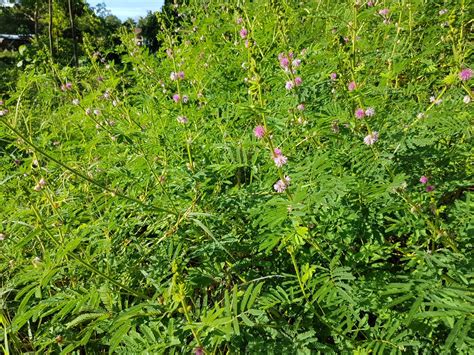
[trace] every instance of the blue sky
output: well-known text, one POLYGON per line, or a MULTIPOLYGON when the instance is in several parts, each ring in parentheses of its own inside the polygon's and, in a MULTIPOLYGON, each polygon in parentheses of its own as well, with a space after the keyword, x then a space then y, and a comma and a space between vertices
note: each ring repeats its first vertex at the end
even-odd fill
POLYGON ((130 17, 135 19, 141 16, 146 15, 147 11, 155 11, 160 10, 165 0, 87 0, 91 6, 96 6, 96 4, 104 2, 109 10, 116 16, 123 20, 124 20, 130 17))

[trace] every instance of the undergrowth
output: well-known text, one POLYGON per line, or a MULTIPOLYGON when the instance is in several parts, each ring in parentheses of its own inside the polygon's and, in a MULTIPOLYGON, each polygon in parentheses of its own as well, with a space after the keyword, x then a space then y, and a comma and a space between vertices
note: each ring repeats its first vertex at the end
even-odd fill
POLYGON ((163 27, 157 38, 164 46, 155 54, 138 44, 134 34, 122 31, 122 43, 111 53, 98 53, 92 37, 86 43, 89 53, 88 64, 75 69, 46 62, 28 65, 17 81, 16 90, 3 94, 0 122, 0 270, 1 274, 0 335, 3 353, 231 353, 467 353, 474 348, 472 249, 473 245, 472 72, 472 50, 468 38, 473 25, 466 1, 318 1, 194 2, 177 8, 181 27, 163 27))

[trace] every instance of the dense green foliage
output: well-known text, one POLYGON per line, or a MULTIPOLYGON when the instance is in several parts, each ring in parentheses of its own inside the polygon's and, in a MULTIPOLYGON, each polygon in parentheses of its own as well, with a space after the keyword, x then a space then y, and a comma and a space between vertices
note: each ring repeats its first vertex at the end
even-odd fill
POLYGON ((93 40, 84 43, 84 64, 75 69, 43 60, 27 63, 14 92, 4 93, 0 119, 0 315, 2 352, 171 353, 359 353, 468 353, 474 347, 473 314, 473 119, 471 84, 472 52, 467 35, 472 27, 465 1, 374 1, 309 1, 200 2, 174 7, 179 26, 157 15, 157 23, 166 24, 158 34, 159 49, 155 54, 140 44, 136 34, 122 30, 120 43, 112 53, 99 53, 93 40), (119 60, 102 60, 113 53, 119 60))

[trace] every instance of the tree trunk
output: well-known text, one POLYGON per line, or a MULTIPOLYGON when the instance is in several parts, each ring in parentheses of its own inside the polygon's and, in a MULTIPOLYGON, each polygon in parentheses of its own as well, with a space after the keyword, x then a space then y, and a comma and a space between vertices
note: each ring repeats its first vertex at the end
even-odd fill
POLYGON ((37 39, 38 33, 38 0, 36 0, 35 3, 34 20, 34 26, 35 36, 37 39))
POLYGON ((70 21, 72 35, 73 47, 73 60, 74 64, 77 68, 78 65, 77 54, 77 45, 75 31, 74 17, 72 9, 71 0, 68 0, 69 17, 70 21))
POLYGON ((48 28, 49 42, 51 59, 53 62, 54 58, 54 54, 53 37, 53 0, 48 0, 49 20, 48 28))

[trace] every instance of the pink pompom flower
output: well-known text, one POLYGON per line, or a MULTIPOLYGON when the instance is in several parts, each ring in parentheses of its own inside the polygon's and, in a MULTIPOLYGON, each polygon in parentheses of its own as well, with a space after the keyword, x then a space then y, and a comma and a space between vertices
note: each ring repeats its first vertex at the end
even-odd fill
POLYGON ((352 92, 353 91, 357 88, 357 86, 355 82, 356 81, 353 81, 349 83, 347 87, 348 87, 348 90, 352 92))
POLYGON ((331 80, 335 81, 337 78, 337 73, 334 72, 330 74, 330 76, 331 80))
POLYGON ((473 75, 473 70, 469 68, 466 68, 460 71, 462 72, 459 73, 459 77, 461 81, 467 81, 471 79, 473 75))
POLYGON ((239 33, 242 39, 245 39, 247 37, 248 33, 247 29, 246 29, 243 27, 240 31, 239 33))
POLYGON ((373 131, 371 134, 367 135, 364 139, 364 143, 367 145, 372 145, 376 142, 378 141, 379 137, 379 133, 377 131, 373 131))
POLYGON ((431 192, 436 188, 432 185, 428 185, 426 188, 426 192, 431 192))
POLYGON ((365 116, 370 117, 374 116, 375 114, 375 109, 371 107, 370 107, 366 109, 365 112, 365 116))
POLYGON ((261 139, 265 136, 266 132, 265 127, 261 125, 259 125, 254 128, 254 134, 256 138, 261 139))
POLYGON ((281 179, 277 181, 274 185, 274 190, 279 193, 283 193, 287 188, 289 185, 291 180, 289 176, 285 176, 283 180, 281 179))
POLYGON ((293 81, 287 81, 285 85, 286 90, 290 90, 293 89, 294 85, 293 81))
POLYGON ((303 82, 301 77, 296 77, 294 80, 294 82, 296 86, 300 86, 302 83, 303 82))
POLYGON ((419 180, 421 184, 426 184, 428 182, 428 178, 425 176, 421 176, 419 180))
POLYGON ((188 118, 185 116, 179 116, 178 115, 177 120, 179 123, 184 124, 188 123, 188 118))
POLYGON ((355 111, 355 115, 358 119, 362 119, 365 115, 365 110, 361 108, 359 108, 355 111))
POLYGON ((181 99, 179 94, 174 94, 173 97, 172 97, 176 104, 177 103, 181 100, 179 99, 181 99))
POLYGON ((387 8, 385 8, 380 10, 379 11, 378 13, 380 13, 378 14, 384 17, 386 17, 390 12, 391 11, 387 8))

